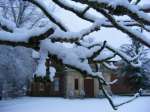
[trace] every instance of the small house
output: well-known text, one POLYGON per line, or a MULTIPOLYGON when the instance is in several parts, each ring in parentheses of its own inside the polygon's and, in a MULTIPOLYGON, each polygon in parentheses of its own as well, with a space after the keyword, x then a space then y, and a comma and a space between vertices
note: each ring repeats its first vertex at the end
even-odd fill
MULTIPOLYGON (((86 76, 77 71, 73 69, 68 68, 60 72, 58 72, 56 73, 53 81, 50 80, 45 77, 44 78, 40 77, 36 77, 35 80, 32 81, 30 86, 29 89, 28 94, 32 96, 57 96, 62 97, 75 98, 92 97, 102 97, 102 95, 103 95, 97 78, 89 77, 91 76, 86 76)), ((109 72, 104 72, 106 73, 103 73, 104 78, 108 81, 110 81, 110 77, 111 79, 109 72)), ((110 87, 106 87, 107 90, 111 93, 110 87)))

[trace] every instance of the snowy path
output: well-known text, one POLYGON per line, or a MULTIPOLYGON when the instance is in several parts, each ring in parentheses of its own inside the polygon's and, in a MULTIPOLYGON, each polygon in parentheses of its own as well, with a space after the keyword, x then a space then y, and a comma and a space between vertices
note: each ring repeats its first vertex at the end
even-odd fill
MULTIPOLYGON (((121 107, 116 111, 112 110, 110 105, 109 104, 106 99, 86 99, 82 100, 78 99, 68 100, 70 99, 56 98, 48 98, 30 97, 22 97, 24 98, 13 99, 15 100, 0 101, 0 112, 150 112, 150 97, 141 97, 132 102, 121 107)), ((130 97, 116 97, 114 99, 116 102, 120 102, 128 99, 130 97)))

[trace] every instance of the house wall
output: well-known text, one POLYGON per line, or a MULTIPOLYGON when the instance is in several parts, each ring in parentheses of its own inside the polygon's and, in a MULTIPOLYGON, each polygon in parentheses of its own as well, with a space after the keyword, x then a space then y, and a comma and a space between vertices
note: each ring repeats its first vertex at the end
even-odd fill
MULTIPOLYGON (((69 69, 66 73, 66 89, 65 96, 68 97, 79 97, 83 96, 81 94, 84 90, 84 79, 87 78, 91 79, 91 77, 83 77, 83 75, 79 72, 75 70, 69 69), (77 90, 75 90, 74 80, 77 79, 78 79, 79 83, 79 89, 77 90)), ((94 97, 101 97, 103 94, 101 90, 99 88, 99 83, 97 78, 94 78, 94 97)), ((109 73, 104 73, 103 75, 106 80, 109 81, 110 81, 111 77, 110 77, 109 73)), ((111 91, 110 87, 105 87, 109 92, 110 94, 111 92, 111 91)))
POLYGON ((66 97, 79 97, 80 95, 80 93, 83 89, 84 91, 84 86, 83 81, 84 83, 83 79, 84 80, 83 76, 78 72, 74 70, 68 70, 66 74, 66 97), (74 81, 75 79, 79 79, 78 80, 79 89, 77 90, 75 90, 74 86, 75 88, 74 81))
POLYGON ((99 83, 98 79, 94 78, 94 96, 97 97, 101 96, 103 94, 100 94, 99 83))

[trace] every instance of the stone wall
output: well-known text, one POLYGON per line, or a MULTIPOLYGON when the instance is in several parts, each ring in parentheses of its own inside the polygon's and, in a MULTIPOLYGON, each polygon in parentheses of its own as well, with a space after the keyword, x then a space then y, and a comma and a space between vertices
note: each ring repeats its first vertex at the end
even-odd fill
MULTIPOLYGON (((84 79, 88 78, 92 78, 90 77, 83 77, 83 75, 79 72, 75 70, 69 69, 68 69, 66 73, 66 89, 65 96, 68 97, 83 97, 84 85, 84 79), (75 90, 75 85, 74 83, 75 79, 78 79, 79 89, 77 90, 75 90)), ((99 89, 99 83, 97 78, 94 78, 94 97, 102 97, 103 95, 102 91, 99 89)), ((105 79, 109 82, 111 78, 109 73, 104 73, 103 75, 105 79)), ((110 87, 104 87, 109 91, 107 92, 111 93, 111 91, 110 87)))
POLYGON ((83 85, 84 81, 83 82, 84 78, 79 72, 78 72, 74 70, 68 70, 66 74, 66 96, 69 97, 79 97, 81 92, 84 90, 84 83, 83 85), (77 90, 75 90, 74 86, 75 88, 74 81, 75 79, 79 79, 78 80, 79 89, 77 90))

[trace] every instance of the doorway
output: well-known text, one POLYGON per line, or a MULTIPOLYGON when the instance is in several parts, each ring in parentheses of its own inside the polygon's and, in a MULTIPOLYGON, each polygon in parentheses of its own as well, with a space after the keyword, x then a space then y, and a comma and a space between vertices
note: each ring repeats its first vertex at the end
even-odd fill
POLYGON ((94 97, 94 79, 84 79, 84 85, 85 97, 94 97))

